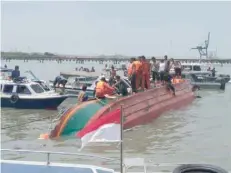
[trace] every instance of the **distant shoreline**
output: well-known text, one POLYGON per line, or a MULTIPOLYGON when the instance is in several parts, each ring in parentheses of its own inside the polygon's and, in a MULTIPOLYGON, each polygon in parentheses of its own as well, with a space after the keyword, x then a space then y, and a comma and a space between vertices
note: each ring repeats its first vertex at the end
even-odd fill
MULTIPOLYGON (((108 55, 88 56, 78 56, 62 55, 58 55, 51 53, 47 52, 43 53, 37 53, 17 52, 1 52, 1 59, 6 60, 22 60, 26 61, 31 60, 36 60, 40 61, 49 60, 64 61, 62 60, 85 61, 89 60, 102 61, 109 61, 107 60, 114 61, 128 61, 131 57, 135 57, 133 56, 113 55, 108 55)), ((202 59, 202 62, 210 62, 208 61, 215 62, 227 62, 231 63, 231 59, 222 59, 216 58, 218 59, 202 59)), ((184 61, 194 61, 192 62, 199 61, 199 59, 197 58, 174 58, 175 60, 184 61)), ((163 59, 163 57, 157 56, 155 56, 157 60, 163 59)), ((151 57, 147 57, 147 59, 151 59, 151 57)))

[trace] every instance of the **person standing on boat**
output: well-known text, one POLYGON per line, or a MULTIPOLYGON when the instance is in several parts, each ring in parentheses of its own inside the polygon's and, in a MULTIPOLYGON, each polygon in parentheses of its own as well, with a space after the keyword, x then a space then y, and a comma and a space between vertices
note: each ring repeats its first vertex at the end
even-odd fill
POLYGON ((216 71, 214 67, 211 71, 212 73, 212 77, 215 77, 216 71))
POLYGON ((88 100, 88 95, 86 91, 87 90, 87 86, 85 85, 83 85, 82 88, 82 90, 79 94, 78 98, 78 102, 84 102, 88 100))
POLYGON ((152 79, 154 83, 156 83, 154 82, 159 80, 159 72, 158 74, 159 68, 159 63, 156 62, 156 58, 154 57, 152 57, 151 63, 150 61, 151 67, 152 79))
POLYGON ((142 76, 143 72, 141 60, 142 62, 142 60, 141 56, 139 56, 137 61, 136 58, 134 62, 133 62, 135 66, 136 74, 136 86, 137 90, 141 88, 142 76))
POLYGON ((127 96, 128 94, 128 89, 127 91, 128 88, 125 83, 121 80, 120 76, 116 76, 116 84, 115 82, 114 86, 116 89, 118 94, 122 95, 123 96, 127 96))
POLYGON ((164 60, 161 60, 160 64, 159 65, 159 70, 160 80, 162 83, 163 85, 164 80, 165 68, 165 64, 164 60))
POLYGON ((175 76, 179 78, 181 78, 181 69, 182 67, 180 61, 175 61, 174 64, 175 76))
POLYGON ((105 98, 105 95, 113 95, 115 91, 115 89, 109 85, 106 81, 105 77, 102 77, 100 81, 97 83, 96 88, 95 96, 98 98, 105 98))
POLYGON ((131 58, 130 61, 130 63, 128 67, 128 75, 129 79, 131 82, 132 92, 135 93, 137 92, 136 83, 136 68, 134 63, 135 59, 136 58, 131 58))
POLYGON ((151 88, 150 87, 150 63, 146 60, 145 56, 141 56, 142 71, 141 80, 141 86, 142 90, 147 89, 151 88))
POLYGON ((110 75, 109 84, 112 86, 115 82, 116 71, 113 65, 111 67, 110 75))
POLYGON ((11 77, 12 81, 14 79, 16 79, 20 77, 20 73, 19 66, 16 65, 14 71, 13 69, 11 77))

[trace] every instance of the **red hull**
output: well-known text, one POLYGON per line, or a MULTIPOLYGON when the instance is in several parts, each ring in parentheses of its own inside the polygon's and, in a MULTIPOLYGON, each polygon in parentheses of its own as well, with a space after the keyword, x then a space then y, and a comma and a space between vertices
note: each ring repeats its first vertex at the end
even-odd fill
POLYGON ((126 129, 152 121, 164 112, 184 106, 192 102, 195 98, 194 94, 192 91, 192 86, 187 82, 174 85, 176 90, 176 96, 174 96, 164 87, 156 88, 127 97, 123 98, 104 107, 96 113, 96 115, 89 120, 85 127, 93 121, 97 119, 107 113, 120 107, 122 103, 125 118, 124 127, 126 129))

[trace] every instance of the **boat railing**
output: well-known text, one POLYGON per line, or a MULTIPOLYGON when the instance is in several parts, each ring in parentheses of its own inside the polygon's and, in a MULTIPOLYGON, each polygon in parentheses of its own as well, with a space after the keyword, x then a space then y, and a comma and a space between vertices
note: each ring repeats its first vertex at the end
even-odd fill
POLYGON ((1 153, 4 152, 8 152, 25 153, 31 153, 29 154, 33 153, 42 154, 46 155, 46 163, 48 166, 51 162, 51 158, 50 160, 51 155, 63 155, 74 156, 85 157, 105 160, 108 161, 118 161, 118 159, 114 159, 100 156, 96 155, 88 154, 75 153, 65 152, 60 152, 48 151, 44 151, 28 150, 22 150, 6 149, 1 149, 1 153))
MULTIPOLYGON (((162 169, 158 171, 162 173, 163 169, 168 172, 172 172, 170 171, 180 165, 188 165, 189 163, 157 163, 152 159, 140 158, 124 158, 124 165, 123 163, 124 169, 124 173, 128 172, 132 172, 130 170, 133 172, 138 172, 132 168, 141 168, 142 170, 142 172, 147 173, 150 168, 155 168, 155 173, 159 167, 159 169, 162 169), (168 168, 172 168, 173 169, 168 169, 168 168), (166 169, 167 167, 167 171, 166 169)), ((5 149, 1 149, 1 153, 3 152, 7 152, 26 153, 34 154, 32 153, 42 154, 46 155, 46 165, 50 165, 51 163, 51 156, 54 155, 60 155, 75 156, 88 158, 92 158, 99 159, 109 162, 115 162, 119 164, 120 159, 116 158, 112 158, 104 157, 96 155, 90 154, 73 153, 67 152, 61 152, 45 151, 25 150, 5 149)), ((195 162, 197 163, 191 163, 189 164, 201 164, 205 165, 209 163, 205 163, 199 162, 201 163, 195 162)), ((231 171, 228 172, 231 173, 231 171)))

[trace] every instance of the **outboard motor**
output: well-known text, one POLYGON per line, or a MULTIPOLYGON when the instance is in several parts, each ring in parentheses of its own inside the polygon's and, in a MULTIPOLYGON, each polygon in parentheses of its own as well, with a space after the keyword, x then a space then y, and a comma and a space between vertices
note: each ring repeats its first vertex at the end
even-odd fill
POLYGON ((228 173, 228 171, 227 171, 222 168, 216 166, 204 164, 187 164, 179 166, 173 170, 173 173, 228 173))

